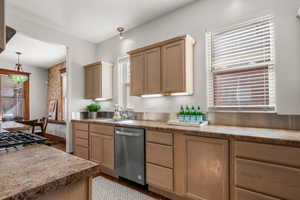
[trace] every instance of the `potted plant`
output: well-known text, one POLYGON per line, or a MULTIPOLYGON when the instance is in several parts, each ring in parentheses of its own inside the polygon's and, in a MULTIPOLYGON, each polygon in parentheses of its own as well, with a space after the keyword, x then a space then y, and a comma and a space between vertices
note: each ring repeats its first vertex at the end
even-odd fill
POLYGON ((88 112, 89 118, 92 119, 96 119, 97 117, 97 113, 101 108, 101 106, 99 104, 93 103, 91 105, 90 103, 87 107, 86 105, 86 109, 88 112))

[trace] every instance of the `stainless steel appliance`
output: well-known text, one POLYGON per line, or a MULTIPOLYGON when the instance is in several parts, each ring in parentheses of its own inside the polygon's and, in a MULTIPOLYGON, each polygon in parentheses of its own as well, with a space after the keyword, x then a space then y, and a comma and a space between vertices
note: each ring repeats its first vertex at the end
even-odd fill
POLYGON ((118 176, 140 184, 145 185, 145 129, 129 128, 119 127, 115 129, 115 147, 116 167, 116 171, 118 176))

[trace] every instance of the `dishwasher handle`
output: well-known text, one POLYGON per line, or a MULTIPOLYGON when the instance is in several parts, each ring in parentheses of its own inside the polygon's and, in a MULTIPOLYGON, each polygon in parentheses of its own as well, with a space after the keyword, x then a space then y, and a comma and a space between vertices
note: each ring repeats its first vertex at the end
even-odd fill
POLYGON ((127 136, 133 137, 137 137, 142 135, 142 133, 136 133, 126 132, 116 131, 116 133, 115 131, 116 135, 127 136))

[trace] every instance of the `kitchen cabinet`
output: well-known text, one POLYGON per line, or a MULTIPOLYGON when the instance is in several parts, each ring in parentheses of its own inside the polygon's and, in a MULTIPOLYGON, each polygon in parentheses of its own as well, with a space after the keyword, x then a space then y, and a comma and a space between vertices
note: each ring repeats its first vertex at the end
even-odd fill
POLYGON ((107 63, 100 61, 102 62, 98 62, 84 66, 85 70, 85 98, 88 99, 100 99, 107 100, 112 98, 112 69, 113 65, 109 63, 107 63))
POLYGON ((6 43, 6 32, 5 15, 5 0, 0 0, 0 53, 5 49, 6 43))
POLYGON ((145 57, 144 53, 137 53, 139 54, 135 54, 130 57, 130 80, 130 95, 133 96, 139 96, 143 94, 144 90, 144 79, 145 61, 145 57))
POLYGON ((89 144, 89 139, 88 141, 89 135, 89 125, 86 123, 74 123, 72 124, 73 134, 73 154, 77 156, 87 160, 89 159, 89 148, 88 150, 89 144))
POLYGON ((272 200, 282 199, 297 200, 300 198, 300 190, 299 192, 300 184, 300 161, 299 159, 300 149, 291 147, 273 145, 238 141, 234 141, 232 145, 232 159, 231 170, 232 174, 231 187, 231 200, 249 200, 253 199, 272 200))
POLYGON ((99 125, 95 124, 91 124, 90 127, 90 145, 89 149, 90 155, 90 160, 91 160, 98 163, 104 167, 111 170, 114 170, 114 131, 113 127, 109 126, 99 125))
POLYGON ((228 200, 229 196, 229 165, 228 161, 229 153, 228 141, 219 139, 207 138, 192 136, 187 136, 175 134, 174 139, 174 189, 176 194, 190 199, 201 200, 228 200))
POLYGON ((162 94, 169 95, 175 93, 193 94, 193 51, 195 42, 189 35, 185 35, 154 44, 128 52, 131 62, 131 82, 130 86, 131 92, 131 96, 138 96, 150 94, 162 94))
POLYGON ((144 74, 145 80, 145 85, 143 94, 157 94, 161 93, 161 52, 160 48, 155 48, 145 52, 145 69, 144 74))
POLYGON ((171 43, 163 46, 162 49, 162 93, 192 93, 192 87, 191 89, 193 79, 192 72, 192 64, 187 62, 193 62, 188 59, 192 59, 191 55, 187 54, 189 48, 185 46, 189 44, 185 39, 180 41, 171 43))
POLYGON ((152 131, 147 130, 146 135, 146 180, 149 185, 162 190, 170 192, 173 192, 173 134, 169 133, 152 131))
POLYGON ((110 170, 109 172, 113 171, 115 167, 114 166, 114 127, 106 125, 95 124, 89 123, 76 122, 72 122, 73 132, 73 153, 77 156, 89 160, 99 163, 106 171, 106 169, 110 170))

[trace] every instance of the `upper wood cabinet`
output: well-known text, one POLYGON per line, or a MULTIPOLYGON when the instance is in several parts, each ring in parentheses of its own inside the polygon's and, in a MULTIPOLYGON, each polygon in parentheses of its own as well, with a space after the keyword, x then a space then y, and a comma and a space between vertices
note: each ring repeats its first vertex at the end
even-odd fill
POLYGON ((130 70, 131 78, 130 82, 131 84, 130 91, 130 95, 133 96, 139 96, 143 94, 144 88, 144 74, 145 62, 145 58, 144 53, 137 53, 139 54, 135 54, 130 57, 130 61, 131 65, 130 70))
POLYGON ((98 99, 96 98, 105 99, 111 99, 112 97, 112 67, 113 65, 108 63, 102 62, 99 62, 91 64, 85 66, 85 98, 88 99, 98 99))
POLYGON ((229 200, 229 152, 228 141, 219 139, 207 138, 192 136, 179 135, 175 134, 174 139, 174 190, 178 195, 198 200, 229 200))
POLYGON ((162 49, 162 67, 163 65, 162 72, 162 77, 163 83, 162 92, 167 93, 172 93, 185 92, 186 88, 186 78, 185 53, 185 41, 180 41, 176 42, 163 46, 162 49))
POLYGON ((5 0, 0 0, 0 53, 5 49, 6 43, 6 32, 5 15, 5 0))
POLYGON ((131 63, 131 96, 139 96, 147 94, 163 94, 182 93, 193 94, 193 51, 195 42, 189 35, 185 35, 151 45, 135 50, 129 52, 131 63))
POLYGON ((144 76, 145 78, 144 83, 145 83, 144 88, 144 94, 157 94, 161 92, 161 48, 154 48, 156 49, 152 49, 145 52, 145 67, 144 76))

